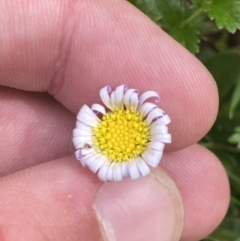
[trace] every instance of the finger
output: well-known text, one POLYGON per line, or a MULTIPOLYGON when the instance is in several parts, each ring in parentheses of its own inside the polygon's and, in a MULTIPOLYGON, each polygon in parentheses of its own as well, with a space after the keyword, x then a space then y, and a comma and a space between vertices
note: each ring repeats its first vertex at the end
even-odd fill
POLYGON ((174 141, 170 148, 172 150, 180 149, 196 142, 208 131, 216 117, 218 102, 218 97, 215 83, 208 72, 199 61, 126 1, 82 1, 70 2, 66 0, 59 1, 55 0, 51 1, 32 2, 26 1, 17 2, 12 1, 1 1, 1 25, 0 42, 2 47, 0 51, 0 80, 2 84, 27 90, 48 91, 67 108, 76 114, 83 103, 91 104, 99 99, 98 92, 100 87, 110 84, 114 87, 124 82, 131 87, 135 87, 143 91, 150 89, 158 92, 162 98, 161 106, 170 116, 172 120, 171 129, 174 141), (44 22, 42 16, 47 20, 44 22))
MULTIPOLYGON (((20 230, 25 230, 21 233, 24 241, 30 236, 44 237, 41 240, 85 240, 100 240, 100 231, 92 207, 92 200, 96 194, 94 206, 105 236, 115 235, 116 241, 136 241, 146 240, 146 237, 151 237, 151 241, 158 240, 170 241, 180 231, 176 223, 181 223, 181 201, 178 196, 178 192, 172 182, 160 168, 150 176, 135 181, 125 180, 119 183, 106 183, 98 190, 100 184, 96 177, 89 171, 83 168, 75 161, 74 157, 66 157, 61 159, 45 163, 2 178, 0 182, 0 219, 2 236, 13 234, 18 238, 20 230)), ((205 236, 215 228, 222 219, 227 209, 229 198, 229 187, 225 171, 215 156, 208 151, 197 145, 175 153, 169 153, 165 155, 165 165, 174 178, 182 194, 185 216, 182 238, 183 241, 192 240, 198 240, 205 236)))
POLYGON ((181 240, 188 241, 199 240, 211 233, 219 224, 223 218, 227 210, 229 203, 230 192, 228 179, 225 170, 215 155, 200 145, 195 145, 183 150, 166 155, 163 161, 163 165, 174 179, 181 191, 184 204, 185 215, 184 226, 181 240))
POLYGON ((26 93, 26 92, 3 87, 0 87, 0 124, 1 128, 0 151, 1 155, 0 168, 0 176, 43 162, 69 155, 73 152, 72 140, 72 135, 71 131, 74 127, 75 123, 75 117, 68 111, 47 94, 26 93))

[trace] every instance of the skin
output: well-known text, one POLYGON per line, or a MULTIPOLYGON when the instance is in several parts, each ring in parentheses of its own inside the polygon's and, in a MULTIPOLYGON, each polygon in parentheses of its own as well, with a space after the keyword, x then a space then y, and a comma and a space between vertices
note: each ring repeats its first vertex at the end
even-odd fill
POLYGON ((127 2, 122 0, 84 0, 80 1, 66 0, 19 1, 13 0, 6 1, 0 0, 0 117, 1 136, 0 145, 1 158, 0 163, 0 240, 79 240, 101 240, 98 225, 91 207, 94 196, 101 183, 94 175, 82 167, 72 155, 74 151, 71 141, 76 115, 82 104, 100 103, 98 91, 102 87, 109 84, 114 87, 124 83, 133 88, 137 88, 141 91, 154 90, 160 94, 161 100, 160 105, 171 118, 170 132, 173 137, 173 143, 167 147, 161 164, 175 181, 182 195, 185 215, 181 241, 198 240, 212 232, 224 217, 229 203, 229 186, 226 174, 219 160, 209 151, 195 143, 207 133, 213 124, 218 111, 218 95, 216 85, 211 75, 198 60, 140 12, 127 2), (63 210, 67 210, 72 214, 62 219, 63 210), (75 199, 70 197, 68 193, 76 193, 75 199), (33 93, 32 91, 50 93, 33 93))

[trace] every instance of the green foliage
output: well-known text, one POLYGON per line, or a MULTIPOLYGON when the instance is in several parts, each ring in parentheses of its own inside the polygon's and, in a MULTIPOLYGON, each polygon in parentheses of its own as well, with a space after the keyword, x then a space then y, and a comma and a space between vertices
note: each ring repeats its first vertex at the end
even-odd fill
POLYGON ((231 135, 228 139, 229 142, 233 144, 237 144, 237 148, 240 149, 240 127, 236 127, 235 129, 235 133, 231 135))
POLYGON ((240 101, 240 94, 239 96, 240 90, 240 74, 238 77, 238 81, 236 85, 236 87, 232 95, 231 106, 230 105, 229 117, 232 118, 233 118, 234 112, 236 108, 240 101))
POLYGON ((170 35, 174 38, 190 51, 194 53, 198 52, 199 49, 198 44, 199 43, 198 30, 191 24, 186 24, 185 21, 192 13, 192 8, 188 7, 183 0, 130 0, 131 4, 132 3, 149 16, 152 20, 156 20, 155 22, 162 26, 164 29, 168 31, 170 35))
POLYGON ((160 12, 157 5, 157 1, 155 0, 131 0, 128 2, 130 2, 136 6, 149 17, 154 21, 157 22, 161 17, 160 12))
MULTIPOLYGON (((212 150, 219 158, 222 162, 228 174, 230 181, 232 194, 230 207, 227 215, 225 219, 218 229, 205 240, 226 241, 237 241, 240 237, 240 164, 239 160, 240 156, 240 106, 238 105, 240 94, 239 86, 240 74, 240 54, 237 52, 221 52, 220 48, 214 53, 209 54, 202 60, 203 62, 214 77, 217 83, 219 90, 220 104, 218 117, 210 132, 205 137, 200 143, 212 150)), ((226 45, 229 51, 231 50, 229 46, 226 45)), ((207 49, 202 49, 203 54, 207 49)))
POLYGON ((226 27, 229 32, 233 33, 238 29, 240 29, 240 1, 238 0, 193 0, 193 2, 194 2, 201 7, 206 11, 211 19, 215 19, 218 26, 220 28, 226 27))
POLYGON ((224 52, 225 53, 218 53, 207 59, 204 63, 206 66, 210 71, 215 79, 218 83, 218 87, 221 99, 225 98, 226 96, 233 87, 235 87, 240 77, 240 54, 232 52, 228 53, 224 52), (224 66, 224 68, 220 68, 219 66, 224 66))
POLYGON ((201 30, 210 29, 214 24, 210 24, 209 21, 203 21, 204 18, 198 18, 201 13, 203 17, 203 11, 205 11, 211 19, 215 19, 218 27, 221 28, 225 27, 229 32, 234 33, 238 29, 240 29, 240 0, 194 0, 191 2, 184 0, 130 0, 130 2, 140 9, 154 21, 165 29, 168 33, 185 47, 192 53, 197 53, 199 50, 200 35, 202 38, 201 30), (202 19, 202 21, 198 20, 202 19))
POLYGON ((217 230, 204 240, 207 241, 240 241, 240 31, 236 30, 240 28, 240 0, 139 0, 131 0, 132 3, 150 17, 153 21, 167 32, 180 43, 193 53, 198 53, 197 56, 212 74, 215 79, 219 89, 220 104, 218 117, 214 125, 208 134, 202 139, 200 143, 208 148, 218 156, 225 168, 229 177, 231 188, 231 202, 229 210, 225 219, 217 230))
POLYGON ((157 1, 157 4, 163 20, 164 26, 165 28, 169 30, 169 34, 184 46, 192 52, 198 52, 199 48, 198 47, 199 38, 197 34, 197 29, 193 26, 190 24, 184 24, 184 20, 189 16, 190 10, 182 0, 160 0, 162 1, 157 1))

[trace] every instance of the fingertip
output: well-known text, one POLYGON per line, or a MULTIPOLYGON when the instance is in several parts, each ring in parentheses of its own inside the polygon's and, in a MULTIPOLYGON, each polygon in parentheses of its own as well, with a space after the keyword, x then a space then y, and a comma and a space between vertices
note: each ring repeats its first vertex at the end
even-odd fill
POLYGON ((202 146, 194 145, 181 151, 166 154, 164 159, 163 164, 174 179, 181 192, 183 200, 185 213, 184 227, 181 240, 186 241, 200 240, 210 234, 222 221, 228 209, 230 197, 230 190, 228 178, 224 168, 217 157, 211 152, 202 146))
POLYGON ((110 241, 114 240, 119 241, 142 241, 149 240, 154 241, 163 240, 167 241, 178 240, 181 234, 183 223, 183 208, 181 196, 175 184, 165 171, 161 169, 153 170, 149 176, 137 180, 125 179, 124 181, 116 183, 115 182, 103 184, 97 192, 93 207, 97 218, 105 241, 110 241))

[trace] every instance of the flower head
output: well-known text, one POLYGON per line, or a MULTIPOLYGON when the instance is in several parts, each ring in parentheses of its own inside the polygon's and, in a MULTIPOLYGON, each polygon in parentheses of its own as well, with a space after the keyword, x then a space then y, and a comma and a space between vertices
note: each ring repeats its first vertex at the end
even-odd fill
POLYGON ((95 173, 98 172, 99 179, 103 181, 120 181, 125 177, 130 177, 134 179, 144 176, 150 173, 149 165, 155 168, 159 163, 162 156, 165 143, 171 143, 171 136, 168 132, 167 126, 170 122, 170 118, 156 104, 145 101, 153 97, 159 102, 159 97, 157 93, 153 91, 148 91, 139 96, 138 90, 134 89, 129 89, 124 85, 120 85, 112 92, 110 86, 106 86, 100 90, 100 96, 103 102, 109 111, 107 112, 104 106, 94 103, 90 109, 86 104, 81 108, 77 116, 77 120, 76 127, 73 131, 73 142, 76 149, 76 158, 80 161, 83 166, 86 166, 95 173))

